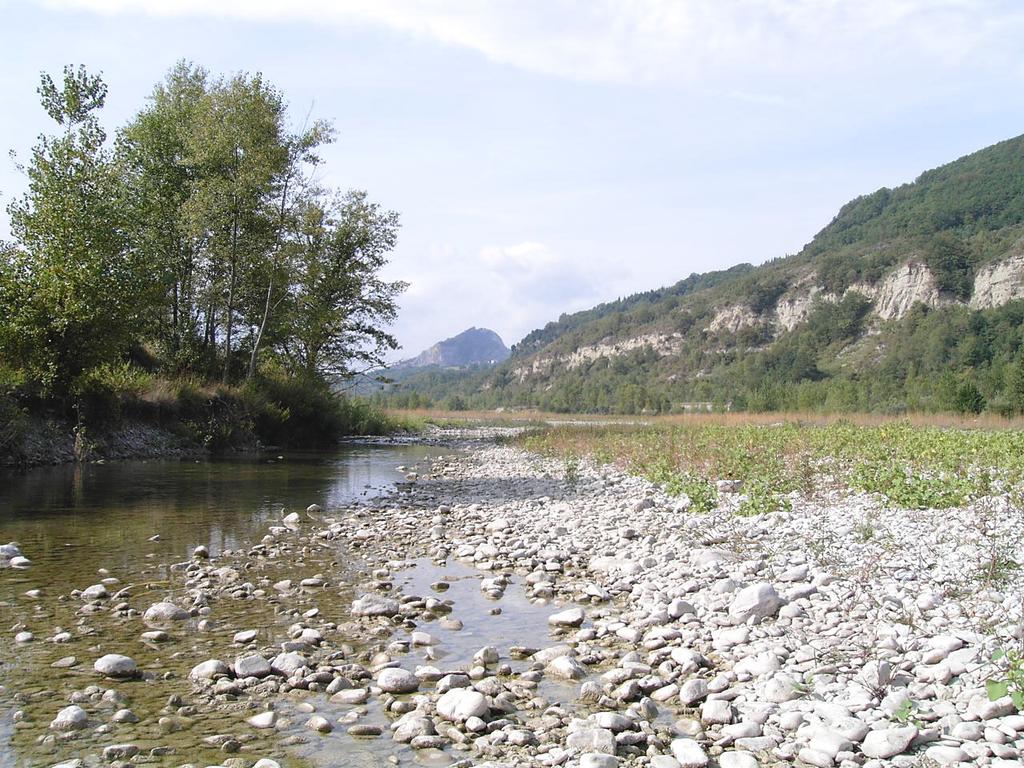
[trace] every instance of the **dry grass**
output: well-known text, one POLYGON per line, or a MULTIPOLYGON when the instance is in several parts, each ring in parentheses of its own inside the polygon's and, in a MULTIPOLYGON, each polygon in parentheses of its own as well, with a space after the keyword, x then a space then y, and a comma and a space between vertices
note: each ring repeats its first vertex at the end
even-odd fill
POLYGON ((888 424, 903 423, 921 427, 927 426, 966 429, 999 430, 1024 430, 1024 417, 1008 418, 994 414, 972 415, 915 413, 898 416, 850 413, 844 414, 825 414, 809 412, 759 413, 720 413, 681 414, 661 416, 640 416, 593 414, 573 414, 555 413, 532 410, 474 411, 450 411, 442 409, 391 409, 386 412, 391 416, 408 421, 438 424, 481 424, 504 425, 546 424, 555 425, 571 423, 603 425, 613 424, 634 425, 742 426, 786 423, 822 426, 842 422, 862 426, 880 426, 888 424))

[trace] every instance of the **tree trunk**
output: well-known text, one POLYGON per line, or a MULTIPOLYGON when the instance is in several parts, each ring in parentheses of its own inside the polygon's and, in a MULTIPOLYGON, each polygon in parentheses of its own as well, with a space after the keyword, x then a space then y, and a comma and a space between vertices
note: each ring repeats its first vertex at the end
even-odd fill
POLYGON ((246 381, 250 381, 255 373, 258 351, 270 312, 273 283, 273 278, 268 283, 263 317, 254 342, 250 358, 246 381))
POLYGON ((223 375, 222 379, 225 386, 230 380, 230 367, 232 352, 233 318, 235 293, 237 281, 237 267, 238 257, 237 253, 238 231, 238 213, 236 209, 233 217, 232 226, 230 272, 226 312, 226 331, 223 375))

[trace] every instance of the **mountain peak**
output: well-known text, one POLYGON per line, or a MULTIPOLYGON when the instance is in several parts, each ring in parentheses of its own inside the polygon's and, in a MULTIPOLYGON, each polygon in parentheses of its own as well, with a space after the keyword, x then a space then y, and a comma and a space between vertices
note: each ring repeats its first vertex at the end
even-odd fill
POLYGON ((486 328, 471 327, 463 332, 435 344, 415 357, 398 364, 404 367, 422 367, 435 365, 443 367, 466 367, 492 365, 503 361, 509 357, 509 350, 496 332, 486 328))

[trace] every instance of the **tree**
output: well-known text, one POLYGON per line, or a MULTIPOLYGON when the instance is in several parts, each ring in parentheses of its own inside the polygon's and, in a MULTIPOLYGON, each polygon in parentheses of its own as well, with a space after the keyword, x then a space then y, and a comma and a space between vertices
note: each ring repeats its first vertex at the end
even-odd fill
POLYGON ((147 311, 151 297, 144 264, 126 236, 124 223, 124 187, 104 145, 106 136, 95 114, 103 106, 108 90, 100 77, 65 66, 61 87, 44 73, 38 90, 43 107, 64 132, 54 136, 41 136, 26 170, 29 182, 28 191, 8 207, 14 243, 0 260, 0 304, 8 315, 0 334, 0 352, 8 361, 16 361, 40 386, 43 393, 66 398, 83 372, 117 358, 132 342, 139 318, 147 311))
POLYGON ((307 201, 301 224, 301 237, 294 245, 295 274, 287 321, 290 333, 279 341, 280 352, 300 371, 307 376, 321 375, 333 378, 345 378, 354 373, 353 364, 369 369, 381 365, 384 351, 397 348, 397 340, 381 327, 396 317, 396 298, 407 284, 381 280, 379 273, 397 240, 398 215, 369 202, 364 191, 352 191, 327 201, 313 199, 307 201))
POLYGON ((203 360, 211 366, 221 345, 221 378, 226 381, 231 377, 233 353, 247 342, 249 351, 248 378, 255 372, 261 345, 274 313, 288 293, 290 267, 284 256, 284 245, 296 230, 297 203, 308 185, 306 168, 319 164, 317 149, 331 138, 330 126, 318 121, 294 134, 287 127, 284 97, 258 75, 239 74, 229 79, 211 79, 205 70, 181 61, 154 90, 149 103, 121 133, 117 149, 126 174, 132 181, 136 238, 162 276, 165 298, 159 320, 159 339, 177 368, 191 368, 203 360))
POLYGON ((186 214, 186 207, 199 182, 198 169, 190 162, 188 153, 189 137, 203 103, 209 98, 210 79, 207 71, 180 61, 154 89, 149 103, 118 135, 116 150, 119 169, 132 191, 127 201, 131 207, 131 234, 136 247, 143 253, 163 294, 150 326, 165 364, 173 371, 195 369, 201 362, 200 336, 201 318, 200 298, 206 286, 203 261, 206 233, 191 224, 186 214))

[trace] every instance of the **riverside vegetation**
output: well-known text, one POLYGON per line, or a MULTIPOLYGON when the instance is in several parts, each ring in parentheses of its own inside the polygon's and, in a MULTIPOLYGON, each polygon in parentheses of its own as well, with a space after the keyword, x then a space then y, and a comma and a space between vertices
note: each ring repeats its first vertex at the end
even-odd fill
POLYGON ((897 506, 915 509, 956 507, 987 496, 996 489, 1014 489, 1024 484, 1024 430, 954 429, 897 422, 864 427, 845 420, 821 425, 782 421, 773 424, 715 423, 698 419, 691 423, 655 425, 564 425, 528 433, 520 439, 525 448, 575 462, 584 455, 602 463, 615 463, 662 486, 669 494, 689 496, 695 511, 707 511, 715 502, 714 479, 743 485, 747 498, 740 513, 758 514, 785 507, 787 493, 810 491, 823 481, 865 492, 878 493, 897 506))
POLYGON ((283 95, 256 73, 216 77, 199 67, 181 62, 155 87, 147 104, 109 141, 98 117, 108 94, 101 77, 67 66, 60 82, 43 74, 38 91, 57 133, 42 136, 23 165, 29 188, 8 206, 13 241, 0 245, 0 454, 16 459, 28 433, 40 427, 30 419, 48 416, 74 426, 80 445, 128 416, 168 428, 190 443, 220 448, 253 441, 328 444, 344 433, 379 430, 384 418, 341 400, 334 391, 356 371, 379 364, 382 353, 398 346, 386 329, 404 283, 383 281, 378 275, 397 239, 398 215, 371 202, 364 191, 327 191, 314 181, 320 149, 333 138, 331 126, 318 120, 291 128, 283 95))

